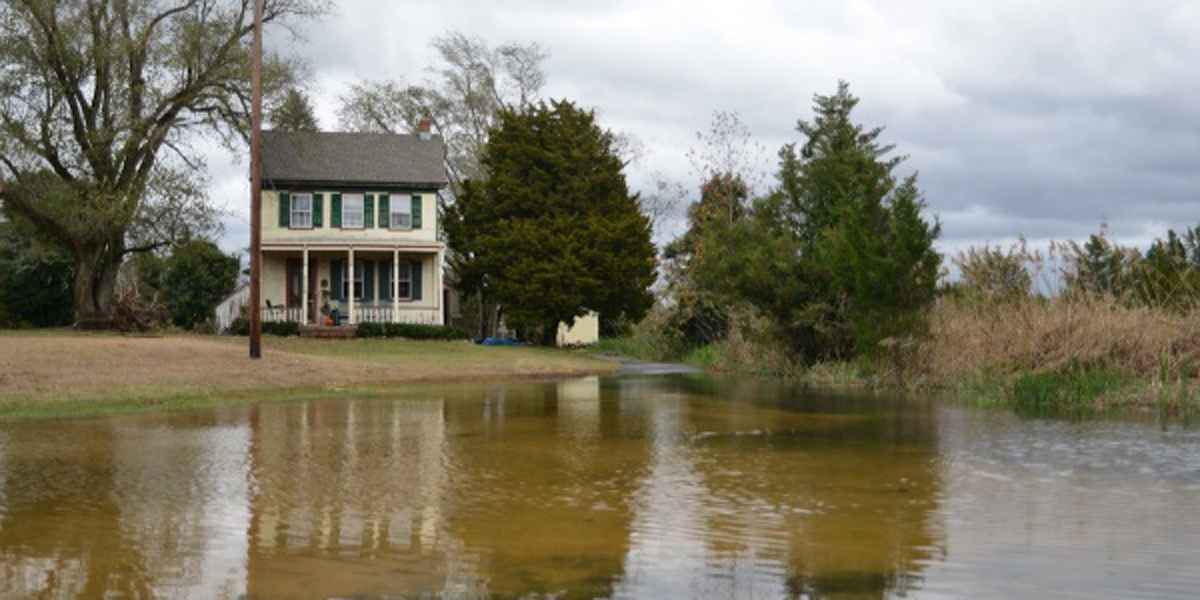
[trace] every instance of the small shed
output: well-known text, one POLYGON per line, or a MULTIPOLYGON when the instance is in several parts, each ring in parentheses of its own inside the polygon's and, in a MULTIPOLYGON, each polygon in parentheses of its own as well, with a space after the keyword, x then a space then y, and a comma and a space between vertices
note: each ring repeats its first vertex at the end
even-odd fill
POLYGON ((573 325, 568 327, 566 323, 560 323, 556 341, 557 346, 563 347, 593 345, 599 341, 599 315, 594 312, 589 312, 583 316, 576 318, 573 325))

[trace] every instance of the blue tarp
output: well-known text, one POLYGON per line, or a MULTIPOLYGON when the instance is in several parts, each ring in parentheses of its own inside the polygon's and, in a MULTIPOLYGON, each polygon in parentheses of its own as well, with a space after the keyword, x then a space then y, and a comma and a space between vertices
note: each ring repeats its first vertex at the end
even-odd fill
POLYGON ((502 338, 490 337, 478 342, 482 345, 487 346, 520 346, 525 344, 512 338, 502 338))

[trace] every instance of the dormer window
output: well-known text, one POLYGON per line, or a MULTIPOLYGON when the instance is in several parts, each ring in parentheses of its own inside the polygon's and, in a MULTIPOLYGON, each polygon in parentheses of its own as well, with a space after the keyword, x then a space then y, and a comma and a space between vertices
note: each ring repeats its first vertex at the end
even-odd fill
POLYGON ((396 230, 407 230, 412 228, 412 223, 411 200, 406 196, 398 196, 392 199, 390 206, 390 228, 396 230))
POLYGON ((290 228, 307 229, 312 228, 313 224, 312 217, 312 195, 306 193, 292 195, 290 203, 290 228))
POLYGON ((342 201, 342 228, 355 228, 360 229, 364 227, 364 196, 361 194, 344 194, 342 201))

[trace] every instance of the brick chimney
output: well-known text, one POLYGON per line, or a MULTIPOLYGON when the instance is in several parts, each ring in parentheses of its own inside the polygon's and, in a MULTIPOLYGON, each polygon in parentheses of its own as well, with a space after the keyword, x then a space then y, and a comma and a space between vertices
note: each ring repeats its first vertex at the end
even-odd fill
POLYGON ((418 137, 422 140, 429 140, 432 138, 431 129, 431 120, 428 118, 422 118, 419 123, 417 129, 418 137))

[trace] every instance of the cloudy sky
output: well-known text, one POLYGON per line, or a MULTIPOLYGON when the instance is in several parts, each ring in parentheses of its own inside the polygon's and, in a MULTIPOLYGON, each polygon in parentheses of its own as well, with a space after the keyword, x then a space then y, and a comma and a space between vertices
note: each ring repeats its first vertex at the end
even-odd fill
MULTIPOLYGON (((866 124, 887 126, 885 138, 910 158, 903 168, 917 171, 931 211, 944 222, 942 249, 952 251, 972 243, 1083 238, 1106 221, 1114 238, 1141 245, 1166 231, 1200 221, 1200 1, 916 1, 773 2, 512 0, 491 2, 380 0, 339 0, 332 16, 304 28, 302 42, 279 34, 267 38, 273 48, 301 56, 313 65, 308 87, 324 129, 337 129, 337 99, 351 83, 363 79, 421 80, 433 59, 428 40, 451 29, 498 43, 536 41, 549 51, 547 96, 569 98, 596 109, 605 127, 633 133, 646 145, 647 156, 627 173, 634 188, 646 189, 654 171, 693 186, 685 153, 716 110, 737 111, 763 146, 762 171, 772 172, 775 149, 796 138, 795 120, 809 117, 812 94, 833 92, 838 79, 847 79, 862 100, 857 118, 866 124)), ((214 199, 232 209, 223 244, 230 251, 248 246, 246 159, 215 151, 209 156, 214 199)))

